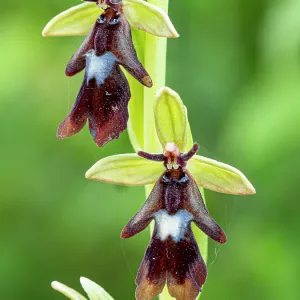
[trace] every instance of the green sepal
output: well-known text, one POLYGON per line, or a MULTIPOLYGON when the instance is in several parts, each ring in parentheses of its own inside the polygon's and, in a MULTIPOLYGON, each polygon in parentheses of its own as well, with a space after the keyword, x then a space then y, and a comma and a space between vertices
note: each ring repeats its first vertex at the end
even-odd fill
MULTIPOLYGON (((162 10, 154 5, 150 4, 145 1, 139 0, 123 0, 123 11, 131 27, 145 31, 156 36, 172 38, 175 38, 179 36, 167 14, 162 10)), ((103 11, 103 10, 94 3, 86 2, 68 9, 57 15, 47 24, 42 33, 43 36, 74 36, 87 35, 92 28, 96 20, 103 11)))
POLYGON ((144 159, 135 154, 122 154, 107 157, 102 159, 90 168, 86 173, 86 178, 109 183, 122 185, 129 186, 141 186, 155 183, 163 172, 164 171, 164 167, 162 162, 156 162, 144 159))
POLYGON ((129 24, 134 28, 142 30, 156 36, 163 37, 171 38, 175 38, 180 37, 173 25, 168 15, 160 8, 154 5, 142 0, 123 0, 123 10, 125 15, 128 20, 129 24))
POLYGON ((187 116, 186 109, 179 95, 174 91, 167 87, 162 87, 158 92, 155 101, 154 106, 154 110, 156 131, 160 142, 163 148, 165 147, 166 143, 172 142, 176 144, 180 151, 183 152, 186 150, 187 134, 187 130, 190 126, 187 126, 187 116))
POLYGON ((42 35, 46 37, 51 36, 79 36, 86 35, 89 33, 98 17, 104 11, 99 8, 93 3, 88 3, 86 2, 70 8, 62 12, 49 21, 43 30, 42 35))
POLYGON ((197 155, 195 155, 188 163, 188 170, 193 176, 198 185, 204 188, 221 193, 231 194, 236 195, 248 195, 255 194, 255 189, 246 177, 240 171, 235 168, 223 163, 207 158, 197 155))

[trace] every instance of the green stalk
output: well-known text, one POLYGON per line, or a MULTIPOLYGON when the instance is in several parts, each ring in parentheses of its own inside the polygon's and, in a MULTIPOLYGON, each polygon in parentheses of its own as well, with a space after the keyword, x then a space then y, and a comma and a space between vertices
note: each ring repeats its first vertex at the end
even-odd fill
MULTIPOLYGON (((155 126, 154 113, 153 109, 155 96, 157 92, 161 87, 165 86, 166 68, 166 62, 167 40, 166 38, 157 37, 150 34, 145 34, 144 53, 144 64, 145 68, 150 75, 154 84, 152 88, 144 88, 144 147, 145 151, 152 152, 161 152, 161 147, 156 134, 155 126)), ((149 3, 153 4, 162 9, 167 13, 168 9, 168 0, 148 0, 148 4, 149 3)))
MULTIPOLYGON (((162 151, 155 128, 154 111, 153 109, 155 96, 157 92, 161 87, 165 86, 166 70, 167 39, 158 37, 146 33, 145 42, 145 49, 144 64, 146 69, 149 73, 153 81, 154 85, 151 89, 144 88, 144 150, 150 152, 160 152, 162 151)), ((168 0, 148 0, 149 3, 153 4, 162 9, 167 13, 168 11, 168 0)), ((159 297, 162 300, 175 299, 170 296, 166 287, 159 297)), ((152 185, 145 186, 146 197, 148 197, 153 187, 152 185)), ((153 224, 152 222, 151 231, 151 236, 153 231, 153 224)))

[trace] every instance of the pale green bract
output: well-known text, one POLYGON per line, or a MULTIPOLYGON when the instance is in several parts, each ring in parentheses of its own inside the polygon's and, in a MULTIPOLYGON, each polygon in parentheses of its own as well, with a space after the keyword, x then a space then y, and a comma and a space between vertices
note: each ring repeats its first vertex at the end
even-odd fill
MULTIPOLYGON (((168 16, 164 11, 157 7, 142 0, 123 0, 123 11, 130 25, 134 28, 142 30, 154 35, 162 37, 175 38, 179 36, 168 16)), ((88 3, 86 2, 64 11, 52 19, 46 26, 42 32, 43 36, 77 36, 86 35, 89 33, 98 17, 103 11, 94 3, 88 3)))
MULTIPOLYGON (((80 281, 82 286, 85 291, 89 297, 89 300, 114 300, 104 289, 94 282, 86 278, 82 277, 81 276, 80 281)), ((56 281, 53 281, 51 285, 53 289, 54 289, 60 292, 67 297, 72 300, 87 300, 86 298, 76 291, 61 283, 56 281)))
POLYGON ((86 178, 104 182, 123 185, 130 186, 141 186, 155 183, 163 172, 164 170, 163 164, 147 160, 142 158, 135 154, 122 154, 120 155, 115 155, 104 158, 99 161, 86 172, 86 178))
POLYGON ((216 192, 237 195, 248 195, 255 194, 255 189, 246 177, 240 171, 233 167, 228 165, 199 155, 195 155, 188 163, 187 168, 194 178, 199 186, 216 192))
POLYGON ((164 149, 166 143, 171 142, 175 143, 181 152, 184 152, 186 149, 187 135, 187 115, 186 110, 179 95, 174 91, 169 88, 163 87, 157 94, 156 99, 154 105, 154 111, 156 131, 161 144, 164 149))

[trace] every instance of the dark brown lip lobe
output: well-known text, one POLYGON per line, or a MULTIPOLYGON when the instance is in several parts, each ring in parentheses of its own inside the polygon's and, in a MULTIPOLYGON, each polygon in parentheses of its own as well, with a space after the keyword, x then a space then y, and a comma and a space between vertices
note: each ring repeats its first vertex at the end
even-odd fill
POLYGON ((88 120, 90 132, 96 144, 100 147, 112 140, 118 138, 121 133, 127 128, 128 114, 128 103, 131 97, 130 88, 127 80, 120 67, 122 66, 134 77, 143 84, 148 87, 152 87, 152 82, 150 77, 138 59, 136 52, 133 45, 130 27, 124 15, 121 11, 117 11, 111 8, 107 8, 104 12, 97 20, 92 30, 81 46, 68 63, 65 72, 67 76, 72 76, 80 72, 85 68, 85 74, 82 85, 75 102, 70 113, 59 126, 56 136, 60 139, 72 136, 82 130, 88 120))
POLYGON ((195 300, 202 289, 207 277, 207 271, 205 263, 201 255, 191 229, 191 222, 193 222, 205 233, 213 239, 221 243, 226 243, 226 236, 224 232, 209 214, 196 183, 189 172, 180 167, 176 170, 172 169, 165 172, 158 181, 154 187, 149 197, 141 209, 129 222, 122 231, 121 236, 125 238, 131 237, 146 228, 153 219, 155 223, 153 235, 139 269, 136 280, 137 287, 136 294, 136 300, 146 300, 156 298, 161 292, 166 284, 170 294, 178 300, 195 300))

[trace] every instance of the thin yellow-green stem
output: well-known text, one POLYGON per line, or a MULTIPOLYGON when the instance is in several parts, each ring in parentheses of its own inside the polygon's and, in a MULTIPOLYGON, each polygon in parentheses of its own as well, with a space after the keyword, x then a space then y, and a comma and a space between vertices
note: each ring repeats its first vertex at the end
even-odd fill
MULTIPOLYGON (((154 107, 154 100, 157 92, 161 87, 165 86, 166 68, 167 39, 154 36, 146 33, 145 35, 144 44, 143 62, 146 69, 150 75, 154 84, 152 88, 144 88, 144 99, 143 104, 144 114, 143 118, 144 122, 143 127, 143 147, 145 151, 152 152, 162 152, 162 148, 159 142, 155 128, 155 123, 153 107, 154 107)), ((197 228, 195 232, 195 237, 202 253, 205 262, 207 258, 207 237, 197 228)), ((149 3, 153 4, 162 9, 167 13, 168 11, 168 0, 148 0, 149 3)), ((159 297, 160 300, 170 300, 174 298, 169 295, 167 288, 165 288, 163 292, 159 297)), ((148 197, 153 187, 152 185, 145 186, 146 197, 148 197)), ((153 231, 153 222, 151 225, 151 236, 153 231)), ((202 194, 203 190, 201 190, 202 194)))
MULTIPOLYGON (((145 53, 144 62, 146 70, 148 71, 155 85, 150 89, 145 88, 144 93, 144 150, 151 152, 161 152, 161 146, 158 140, 155 128, 154 112, 153 109, 155 96, 158 90, 165 85, 167 40, 168 39, 157 37, 146 33, 145 46, 145 53)), ((168 10, 168 0, 148 0, 148 2, 157 6, 164 10, 167 14, 168 10)), ((163 300, 174 299, 169 294, 167 289, 165 288, 159 298, 163 300)), ((147 198, 150 193, 153 186, 146 186, 145 189, 147 198)), ((153 231, 151 230, 151 236, 153 231)))
MULTIPOLYGON (((146 34, 144 48, 144 64, 146 69, 150 75, 154 84, 152 88, 144 88, 144 147, 145 151, 154 152, 160 152, 161 148, 155 129, 154 113, 153 109, 155 96, 158 90, 165 85, 166 67, 166 63, 167 39, 155 36, 150 34, 146 34)), ((157 6, 167 12, 168 8, 168 0, 148 0, 148 2, 157 6)))

